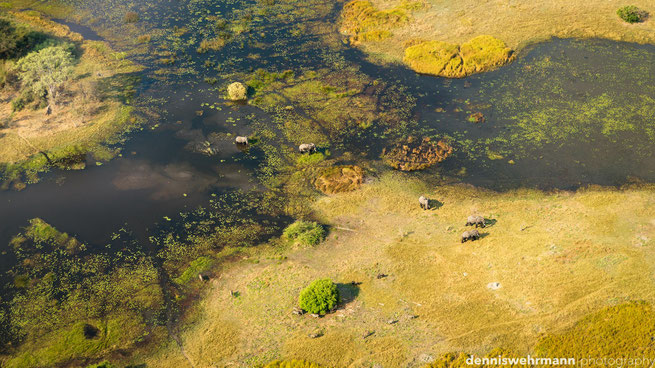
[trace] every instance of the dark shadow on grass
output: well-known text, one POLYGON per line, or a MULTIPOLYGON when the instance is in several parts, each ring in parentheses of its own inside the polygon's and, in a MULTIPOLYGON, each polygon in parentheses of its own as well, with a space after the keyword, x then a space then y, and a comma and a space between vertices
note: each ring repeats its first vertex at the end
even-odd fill
POLYGON ((353 301, 358 295, 360 290, 358 282, 354 281, 350 283, 337 283, 337 288, 339 292, 340 300, 340 305, 342 306, 347 304, 353 301))
POLYGON ((485 219, 485 227, 487 227, 494 226, 497 222, 497 220, 495 219, 485 219))
POLYGON ((428 200, 429 210, 436 210, 440 208, 444 205, 444 203, 440 201, 432 199, 430 199, 428 200))

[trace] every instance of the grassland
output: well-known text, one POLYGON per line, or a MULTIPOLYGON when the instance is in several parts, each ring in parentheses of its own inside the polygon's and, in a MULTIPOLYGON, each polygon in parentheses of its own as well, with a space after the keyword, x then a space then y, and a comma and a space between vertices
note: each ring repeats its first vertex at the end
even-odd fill
MULTIPOLYGON (((368 367, 380 364, 385 367, 420 366, 439 361, 449 352, 463 352, 481 356, 500 348, 518 355, 537 351, 545 354, 568 353, 578 356, 608 353, 627 354, 638 346, 647 355, 653 355, 652 348, 640 345, 655 326, 648 304, 655 300, 652 278, 655 229, 655 189, 647 187, 621 189, 590 188, 574 192, 547 193, 530 189, 499 193, 458 185, 432 187, 403 174, 388 174, 356 191, 321 197, 312 208, 316 219, 332 227, 328 240, 312 249, 289 250, 278 245, 259 249, 244 261, 225 266, 221 276, 207 284, 205 295, 185 322, 181 337, 186 354, 196 366, 260 366, 275 359, 300 359, 331 367, 368 367), (336 312, 321 318, 292 315, 299 291, 314 279, 328 277, 337 282, 344 302, 336 312), (468 214, 483 214, 489 222, 478 242, 462 244, 458 241, 468 214), (623 344, 614 349, 605 343, 619 324, 625 326, 623 344), (425 212, 419 208, 417 199, 423 193, 440 204, 425 212), (579 331, 597 331, 599 337, 595 341, 581 339, 579 331), (500 282, 500 288, 493 290, 487 285, 500 282)), ((187 363, 174 345, 146 359, 147 367, 172 367, 187 363)))
MULTIPOLYGON (((511 49, 521 51, 525 46, 554 37, 567 38, 572 37, 589 38, 593 37, 641 43, 655 43, 655 27, 652 20, 631 24, 625 22, 617 16, 617 9, 627 4, 618 0, 603 1, 599 0, 584 1, 580 0, 530 1, 525 0, 511 1, 483 1, 471 0, 457 1, 427 0, 422 8, 412 10, 409 16, 410 20, 402 22, 393 22, 393 32, 374 42, 359 42, 360 46, 366 51, 384 60, 401 61, 404 55, 404 50, 418 41, 437 41, 455 44, 462 44, 478 36, 487 35, 492 36, 502 41, 511 49)), ((395 0, 371 0, 372 8, 381 13, 402 6, 403 1, 395 0)), ((356 36, 357 26, 353 26, 348 17, 349 13, 344 11, 344 20, 341 27, 343 32, 356 36)), ((652 2, 644 0, 633 1, 637 7, 651 13, 655 12, 652 2)), ((378 25, 378 29, 389 29, 389 26, 378 25)))
MULTIPOLYGON (((29 106, 19 111, 13 111, 12 102, 21 92, 15 88, 6 85, 0 92, 0 165, 4 168, 6 183, 12 182, 19 189, 24 186, 23 182, 35 179, 21 178, 20 173, 24 171, 37 172, 51 165, 67 166, 72 157, 83 156, 88 152, 94 154, 96 160, 102 161, 112 157, 116 152, 105 145, 116 142, 117 137, 134 125, 135 121, 131 116, 132 108, 128 105, 133 93, 139 67, 124 58, 123 54, 114 52, 105 41, 86 41, 78 34, 70 31, 68 27, 48 20, 35 11, 19 12, 4 12, 6 18, 11 19, 15 24, 46 35, 45 37, 63 42, 73 42, 79 53, 73 74, 66 86, 57 108, 50 116, 45 114, 45 106, 29 106)), ((83 159, 71 166, 78 168, 84 166, 83 159)), ((11 65, 12 60, 6 60, 3 65, 11 65)))

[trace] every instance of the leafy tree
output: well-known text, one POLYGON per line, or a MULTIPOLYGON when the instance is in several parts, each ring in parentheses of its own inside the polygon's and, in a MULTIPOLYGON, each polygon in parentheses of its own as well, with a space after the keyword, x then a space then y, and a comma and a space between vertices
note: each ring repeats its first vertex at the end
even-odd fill
POLYGON ((66 45, 46 47, 36 52, 33 52, 22 58, 17 63, 17 69, 24 88, 29 88, 35 95, 40 96, 45 95, 48 100, 48 112, 55 107, 59 92, 66 81, 69 79, 73 72, 73 68, 74 58, 70 50, 71 47, 66 45))
POLYGON ((334 309, 337 305, 339 301, 339 292, 336 285, 329 279, 320 279, 314 281, 307 287, 301 291, 299 298, 299 304, 302 309, 310 313, 325 314, 334 309))

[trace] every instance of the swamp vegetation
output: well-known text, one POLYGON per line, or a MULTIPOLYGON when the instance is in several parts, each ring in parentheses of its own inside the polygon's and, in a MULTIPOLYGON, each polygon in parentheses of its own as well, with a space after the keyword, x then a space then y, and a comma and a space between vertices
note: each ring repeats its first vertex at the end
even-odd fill
MULTIPOLYGON (((17 37, 0 45, 3 106, 7 111, 0 135, 5 187, 0 215, 4 281, 0 302, 2 365, 8 367, 324 367, 459 367, 469 355, 626 356, 637 349, 640 356, 655 356, 650 339, 654 330, 652 269, 654 181, 654 47, 600 40, 555 40, 526 49, 524 35, 494 31, 486 17, 467 22, 481 7, 461 15, 457 3, 443 8, 459 25, 416 36, 409 29, 421 30, 440 5, 430 1, 374 1, 328 2, 315 0, 51 1, 15 0, 0 2, 2 25, 17 37), (71 51, 73 68, 51 118, 44 118, 48 95, 23 96, 22 85, 10 83, 12 66, 43 43, 71 51), (479 241, 461 246, 458 241, 467 215, 483 214, 489 221, 479 241), (422 194, 431 198, 431 210, 422 211, 415 200, 422 194), (300 154, 298 145, 314 142, 317 152, 300 154), (234 145, 235 136, 249 137, 247 145, 234 145), (418 75, 424 73, 464 79, 418 75)), ((648 20, 618 31, 617 5, 610 2, 589 18, 609 12, 612 20, 592 35, 534 21, 532 35, 592 36, 648 42, 648 20)), ((582 13, 590 2, 574 1, 570 7, 582 13)), ((508 9, 492 9, 509 17, 508 9)))

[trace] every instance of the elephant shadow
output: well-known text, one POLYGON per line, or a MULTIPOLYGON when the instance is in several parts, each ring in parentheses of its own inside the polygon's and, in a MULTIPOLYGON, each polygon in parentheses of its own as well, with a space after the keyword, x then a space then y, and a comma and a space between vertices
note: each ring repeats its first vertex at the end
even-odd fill
POLYGON ((497 220, 495 219, 485 219, 485 227, 489 227, 494 226, 497 222, 497 220))
POLYGON ((436 210, 442 207, 443 207, 444 203, 438 200, 433 199, 429 199, 428 202, 429 210, 436 210))

